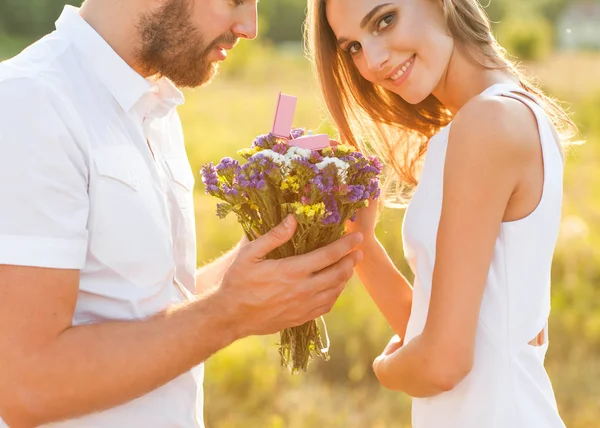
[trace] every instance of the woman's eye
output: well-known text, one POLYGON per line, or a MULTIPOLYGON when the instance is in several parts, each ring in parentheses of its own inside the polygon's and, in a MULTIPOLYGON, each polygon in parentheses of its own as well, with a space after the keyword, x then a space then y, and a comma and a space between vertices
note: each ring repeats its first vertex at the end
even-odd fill
POLYGON ((354 54, 358 53, 361 47, 359 43, 354 43, 349 46, 348 47, 347 49, 349 53, 354 54))
POLYGON ((385 16, 378 22, 376 32, 379 32, 383 30, 392 24, 395 18, 394 14, 389 14, 385 16))

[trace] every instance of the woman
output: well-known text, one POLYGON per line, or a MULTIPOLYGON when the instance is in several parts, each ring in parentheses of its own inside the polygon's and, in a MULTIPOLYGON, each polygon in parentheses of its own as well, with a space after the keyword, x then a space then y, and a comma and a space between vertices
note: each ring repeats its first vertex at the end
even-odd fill
POLYGON ((503 428, 564 427, 543 362, 547 346, 547 321, 550 309, 550 267, 559 229, 562 199, 563 156, 560 145, 574 135, 575 127, 560 107, 533 86, 509 61, 491 33, 489 20, 477 0, 309 0, 308 40, 322 92, 343 141, 367 150, 372 149, 388 162, 400 182, 414 186, 403 225, 404 252, 415 275, 414 287, 398 272, 375 237, 376 207, 372 203, 349 228, 364 232, 363 259, 356 272, 397 334, 374 364, 375 373, 383 386, 413 395, 413 427, 418 428, 503 428))

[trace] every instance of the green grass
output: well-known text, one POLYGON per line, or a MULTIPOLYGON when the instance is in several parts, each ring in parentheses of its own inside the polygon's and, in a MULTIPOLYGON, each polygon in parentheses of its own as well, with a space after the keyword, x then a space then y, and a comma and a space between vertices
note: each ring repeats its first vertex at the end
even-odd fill
MULTIPOLYGON (((371 371, 371 362, 380 352, 392 333, 359 282, 352 281, 331 313, 326 318, 332 343, 330 362, 312 364, 308 373, 292 377, 279 368, 275 336, 245 339, 218 353, 207 365, 206 394, 206 416, 208 428, 255 427, 268 428, 343 427, 410 427, 410 404, 406 396, 389 392, 379 387, 371 371)), ((551 321, 551 343, 547 364, 562 414, 569 428, 587 428, 600 425, 600 317, 600 291, 596 285, 600 279, 600 231, 593 226, 600 223, 600 171, 597 166, 600 158, 600 88, 590 72, 578 71, 578 81, 571 81, 568 74, 553 74, 554 69, 564 69, 567 60, 560 55, 542 63, 529 65, 542 77, 550 92, 565 97, 570 103, 589 143, 576 149, 568 158, 565 189, 565 219, 553 269, 553 309, 551 321), (594 90, 582 91, 581 87, 586 85, 594 90)), ((266 48, 251 49, 248 45, 242 45, 241 53, 234 51, 230 62, 212 85, 186 93, 187 101, 181 112, 190 160, 196 172, 204 162, 216 162, 240 148, 248 146, 255 135, 270 131, 277 93, 281 90, 299 97, 295 125, 329 130, 309 66, 304 59, 291 55, 283 55, 266 48)), ((200 263, 207 262, 232 246, 242 235, 234 219, 218 220, 214 214, 216 201, 204 195, 201 183, 197 177, 196 208, 200 263)), ((410 275, 402 254, 401 227, 402 211, 388 210, 378 228, 378 234, 403 273, 410 275)), ((575 71, 599 60, 600 56, 568 57, 568 63, 575 71)))

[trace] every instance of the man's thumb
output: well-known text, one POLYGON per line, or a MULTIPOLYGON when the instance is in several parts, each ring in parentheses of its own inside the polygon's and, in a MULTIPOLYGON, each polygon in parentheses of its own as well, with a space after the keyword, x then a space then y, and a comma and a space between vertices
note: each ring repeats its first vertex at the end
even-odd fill
POLYGON ((268 253, 289 241, 295 233, 297 225, 297 221, 294 216, 290 214, 278 225, 251 243, 251 247, 252 257, 259 259, 263 259, 268 253))

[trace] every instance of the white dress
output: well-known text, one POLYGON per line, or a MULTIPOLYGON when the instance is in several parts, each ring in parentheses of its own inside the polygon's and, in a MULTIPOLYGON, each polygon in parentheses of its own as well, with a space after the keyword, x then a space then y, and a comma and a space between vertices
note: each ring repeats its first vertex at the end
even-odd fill
MULTIPOLYGON (((413 398, 413 428, 565 428, 559 415, 552 387, 543 365, 548 341, 539 348, 528 344, 543 329, 547 330, 547 322, 550 310, 550 273, 553 254, 559 231, 562 200, 563 158, 555 137, 554 129, 544 110, 519 86, 511 84, 497 84, 488 88, 482 94, 512 97, 524 103, 535 113, 541 138, 544 166, 544 179, 542 197, 536 209, 524 219, 503 223, 497 238, 481 305, 476 337, 474 365, 472 371, 452 390, 430 398, 413 398)), ((405 339, 406 343, 422 332, 427 318, 436 250, 436 239, 442 204, 443 176, 447 144, 451 123, 431 139, 427 150, 420 181, 407 210, 403 226, 404 251, 415 276, 413 303, 405 339)))

